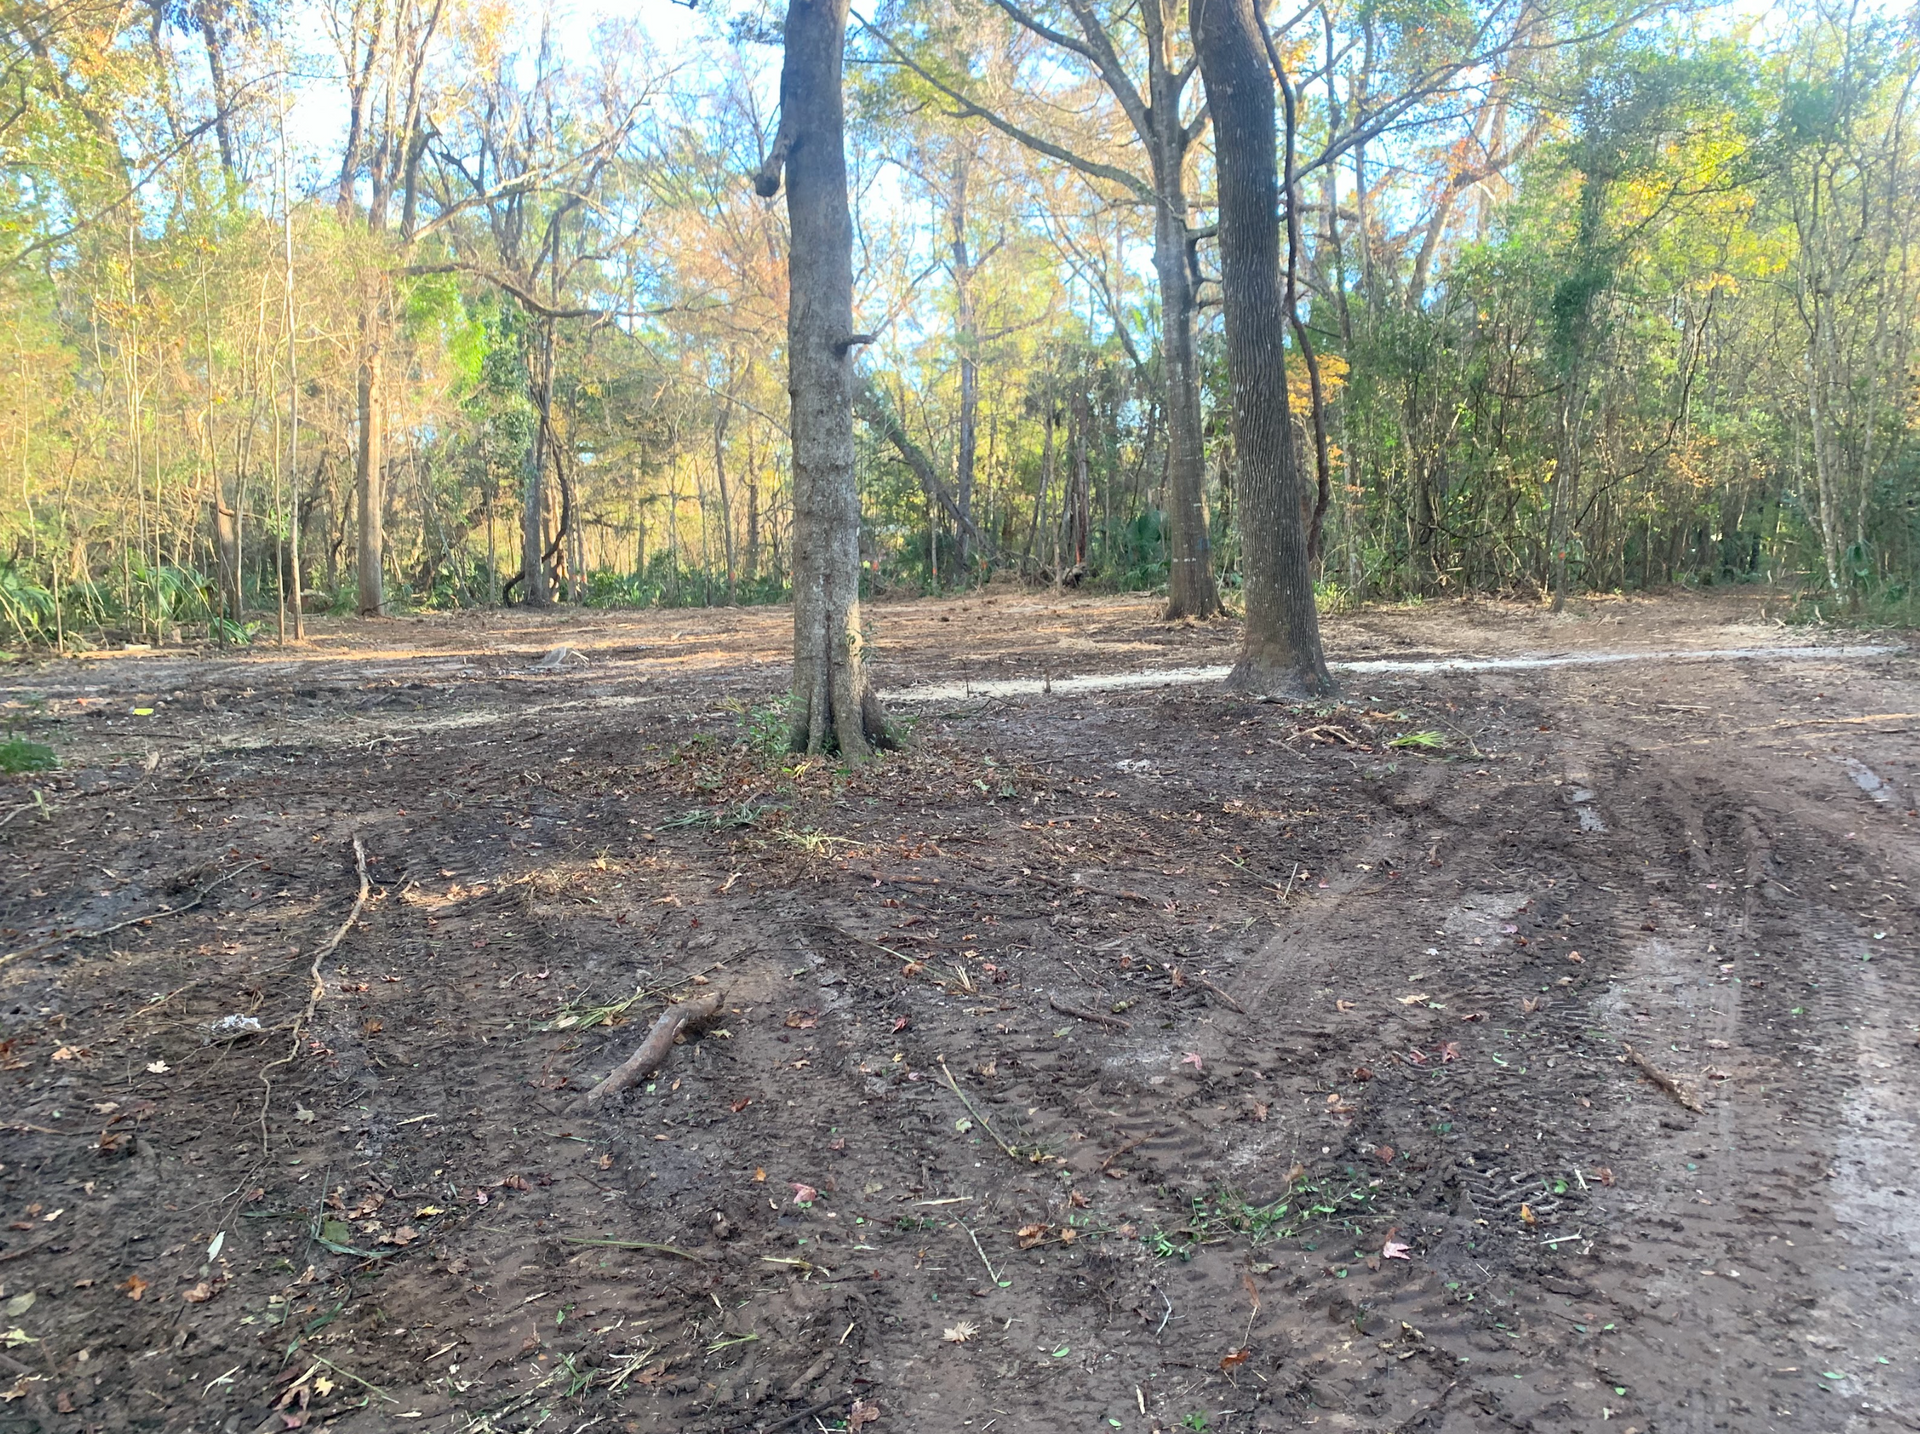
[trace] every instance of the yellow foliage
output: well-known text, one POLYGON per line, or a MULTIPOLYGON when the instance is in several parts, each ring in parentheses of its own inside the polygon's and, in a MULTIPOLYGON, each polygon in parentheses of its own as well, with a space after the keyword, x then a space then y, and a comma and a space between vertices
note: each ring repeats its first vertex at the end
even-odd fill
MULTIPOLYGON (((1296 361, 1288 365, 1288 402, 1290 412, 1296 417, 1303 418, 1310 417, 1312 401, 1310 378, 1304 361, 1296 361)), ((1321 354, 1316 356, 1320 375, 1323 402, 1331 403, 1345 385, 1349 369, 1348 361, 1336 354, 1321 354)))

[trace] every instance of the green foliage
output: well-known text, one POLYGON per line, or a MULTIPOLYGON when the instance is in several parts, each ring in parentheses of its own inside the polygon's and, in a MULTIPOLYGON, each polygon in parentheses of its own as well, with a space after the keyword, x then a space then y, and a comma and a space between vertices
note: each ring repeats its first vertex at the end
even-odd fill
POLYGON ((0 743, 0 772, 9 775, 52 770, 60 765, 57 754, 51 747, 31 741, 16 734, 12 734, 0 743))

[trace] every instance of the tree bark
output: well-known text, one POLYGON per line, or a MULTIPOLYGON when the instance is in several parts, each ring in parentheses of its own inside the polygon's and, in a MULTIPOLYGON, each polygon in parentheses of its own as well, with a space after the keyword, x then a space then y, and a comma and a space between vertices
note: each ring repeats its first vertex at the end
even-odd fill
POLYGON ((1250 0, 1194 0, 1190 11, 1196 49, 1213 122, 1218 182, 1219 240, 1233 439, 1239 464, 1241 530, 1246 580, 1246 617, 1242 649, 1228 683, 1239 689, 1288 698, 1328 693, 1334 687, 1323 656, 1307 549, 1301 487, 1288 410, 1285 363, 1286 307, 1281 285, 1279 194, 1274 79, 1266 60, 1262 23, 1250 0))
POLYGON ((382 401, 384 360, 382 324, 378 314, 369 314, 363 322, 363 352, 358 376, 357 397, 359 428, 355 470, 355 489, 358 520, 356 554, 358 609, 362 616, 385 616, 383 575, 384 547, 383 516, 384 411, 382 401))
POLYGON ((1187 155, 1200 129, 1183 126, 1180 99, 1188 76, 1173 65, 1165 0, 1147 0, 1142 11, 1148 37, 1148 130, 1155 142, 1151 148, 1155 197, 1154 266, 1161 300, 1167 434, 1166 489, 1169 569, 1166 619, 1211 618, 1223 610, 1211 554, 1211 525, 1206 502, 1201 386, 1196 333, 1198 306, 1197 279, 1191 257, 1186 175, 1187 155))
POLYGON ((550 505, 546 477, 546 449, 549 436, 547 418, 551 380, 551 322, 544 322, 537 328, 529 387, 535 420, 526 471, 522 516, 522 548, 523 602, 529 607, 546 608, 553 602, 546 557, 547 512, 550 505))
POLYGON ((959 354, 958 436, 955 473, 956 535, 963 583, 973 567, 973 525, 972 513, 978 445, 978 355, 981 339, 976 310, 973 281, 975 273, 967 232, 970 167, 970 157, 964 153, 955 166, 949 199, 950 258, 955 290, 955 336, 959 354))
POLYGON ((1156 206, 1154 260, 1162 304, 1162 333, 1167 431, 1166 461, 1169 561, 1167 619, 1210 618, 1223 610, 1212 561, 1210 522, 1205 496, 1205 470, 1200 385, 1196 335, 1197 296, 1189 264, 1184 192, 1175 204, 1164 195, 1156 206))
POLYGON ((216 0, 202 0, 196 10, 196 18, 201 29, 208 66, 212 100, 215 108, 214 125, 222 168, 229 179, 236 178, 236 152, 231 115, 233 99, 226 67, 223 5, 216 0))
POLYGON ((778 192, 784 172, 790 233, 788 340, 793 519, 792 556, 795 629, 791 742, 794 750, 817 754, 833 746, 850 762, 866 758, 874 748, 892 745, 882 711, 864 669, 858 579, 859 498, 855 479, 852 410, 855 383, 851 350, 864 339, 852 326, 852 225, 847 193, 842 75, 848 0, 790 0, 785 26, 780 123, 772 152, 754 180, 763 198, 778 192))

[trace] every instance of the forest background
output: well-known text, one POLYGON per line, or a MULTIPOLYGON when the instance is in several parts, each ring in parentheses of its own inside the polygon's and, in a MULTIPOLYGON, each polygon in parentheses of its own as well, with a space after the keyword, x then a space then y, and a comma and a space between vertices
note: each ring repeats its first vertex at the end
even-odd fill
MULTIPOLYGON (((774 135, 779 8, 538 9, 485 0, 0 0, 0 642, 11 647, 298 633, 303 615, 515 602, 690 605, 781 600, 789 566, 785 210, 749 187, 774 135)), ((1323 601, 1753 581, 1792 585, 1813 610, 1901 614, 1920 575, 1920 142, 1915 142, 1920 10, 1821 3, 1765 10, 1592 0, 1331 0, 1268 12, 1285 105, 1290 400, 1323 601)), ((1169 592, 1172 613, 1207 617, 1240 576, 1206 116, 1182 5, 1160 0, 894 0, 851 24, 848 91, 859 327, 863 581, 874 594, 1024 579, 1169 592)))

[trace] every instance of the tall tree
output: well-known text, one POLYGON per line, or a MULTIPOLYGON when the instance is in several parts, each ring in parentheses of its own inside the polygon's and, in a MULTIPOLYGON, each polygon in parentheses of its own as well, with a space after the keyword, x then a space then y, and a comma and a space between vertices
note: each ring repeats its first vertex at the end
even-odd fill
POLYGON ((772 149, 754 179, 756 193, 771 199, 784 181, 790 230, 788 352, 792 455, 794 652, 791 744, 796 751, 818 753, 835 743, 843 758, 858 761, 891 743, 881 708, 864 667, 859 594, 859 497, 855 479, 852 413, 855 385, 852 350, 872 337, 853 332, 852 222, 847 187, 843 69, 848 0, 791 0, 785 22, 779 123, 772 149))
POLYGON ((1134 203, 1153 206, 1153 265, 1160 299, 1166 445, 1167 533, 1170 559, 1167 616, 1207 618, 1221 611, 1206 502, 1199 360, 1196 335, 1200 280, 1191 253, 1198 237, 1191 228, 1188 177, 1192 154, 1207 125, 1207 113, 1186 103, 1194 62, 1176 52, 1178 0, 1147 0, 1106 15, 1090 0, 1061 0, 1069 14, 1056 22, 1011 0, 991 0, 1022 29, 1068 55, 1113 96, 1147 160, 1145 176, 1039 133, 964 92, 882 35, 890 50, 966 115, 983 119, 1037 154, 1067 164, 1093 180, 1120 187, 1134 203), (1144 67, 1144 77, 1131 72, 1127 55, 1144 67), (1126 36, 1123 26, 1138 24, 1138 37, 1126 36))
POLYGON ((1262 22, 1251 0, 1192 0, 1191 24, 1207 99, 1213 118, 1221 275, 1232 427, 1237 457, 1247 614, 1241 651, 1228 683, 1236 688, 1279 696, 1313 696, 1333 690, 1322 650, 1303 512, 1303 495, 1287 398, 1285 346, 1290 305, 1282 286, 1274 76, 1268 63, 1262 22))

